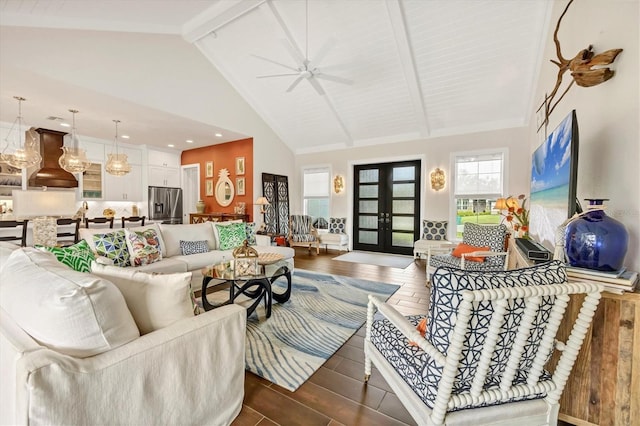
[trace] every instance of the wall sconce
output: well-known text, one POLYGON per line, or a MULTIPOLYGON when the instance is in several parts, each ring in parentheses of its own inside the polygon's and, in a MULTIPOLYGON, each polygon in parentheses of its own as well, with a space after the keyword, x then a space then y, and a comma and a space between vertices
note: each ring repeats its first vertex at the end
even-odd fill
POLYGON ((438 191, 444 188, 445 184, 445 175, 443 170, 439 168, 437 168, 430 174, 431 186, 433 190, 438 191))
POLYGON ((337 174, 334 178, 333 183, 334 187, 334 191, 337 195, 338 194, 344 191, 345 185, 343 176, 337 174))

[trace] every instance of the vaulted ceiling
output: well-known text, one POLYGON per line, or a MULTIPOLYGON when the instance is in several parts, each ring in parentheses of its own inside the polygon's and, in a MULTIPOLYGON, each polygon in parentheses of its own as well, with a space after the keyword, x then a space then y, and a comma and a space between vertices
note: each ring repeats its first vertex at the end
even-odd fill
MULTIPOLYGON (((197 48, 256 112, 294 152, 300 153, 514 127, 526 125, 533 114, 533 90, 541 63, 552 3, 545 0, 309 0, 228 0, 212 1, 86 0, 80 2, 60 0, 0 0, 0 23, 4 26, 46 27, 78 30, 78 37, 88 30, 118 32, 119 40, 142 33, 155 35, 180 34, 185 41, 184 48, 197 48)), ((156 99, 161 92, 129 99, 125 102, 133 110, 140 108, 140 118, 159 113, 158 123, 168 122, 177 129, 181 120, 205 133, 226 130, 216 127, 215 117, 204 121, 166 108, 166 100, 156 99)), ((0 75, 0 121, 11 121, 15 113, 11 98, 0 75)), ((161 53, 170 59, 181 45, 173 42, 161 53)), ((23 72, 24 78, 46 76, 46 70, 23 72)), ((242 129, 231 129, 230 138, 243 136, 242 129)), ((104 82, 94 96, 106 95, 104 82)), ((165 81, 166 85, 181 84, 175 81, 165 81)), ((10 59, 0 56, 3 64, 10 59)))

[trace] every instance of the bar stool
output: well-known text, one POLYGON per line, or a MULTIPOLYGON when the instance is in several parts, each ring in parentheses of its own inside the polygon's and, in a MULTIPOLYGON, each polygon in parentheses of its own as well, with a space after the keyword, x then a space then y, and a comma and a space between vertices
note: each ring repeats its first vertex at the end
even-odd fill
POLYGON ((132 216, 128 217, 123 217, 121 218, 122 224, 122 228, 125 228, 125 222, 129 222, 133 223, 140 222, 139 226, 144 226, 145 222, 146 216, 132 216))
POLYGON ((58 227, 62 226, 66 226, 75 225, 75 226, 72 232, 66 231, 57 232, 57 238, 63 238, 62 240, 58 239, 57 243, 60 246, 66 246, 76 244, 79 240, 79 229, 81 218, 74 219, 70 218, 60 218, 55 221, 58 227), (67 239, 65 237, 72 237, 74 240, 67 239))
POLYGON ((24 247, 27 245, 27 233, 28 219, 20 221, 0 221, 0 228, 15 228, 22 227, 20 235, 8 236, 0 236, 0 241, 21 241, 21 246, 24 247))
POLYGON ((90 228, 89 224, 91 223, 98 224, 109 224, 109 228, 112 229, 114 221, 114 217, 97 217, 93 218, 85 218, 84 222, 85 224, 85 228, 90 228))

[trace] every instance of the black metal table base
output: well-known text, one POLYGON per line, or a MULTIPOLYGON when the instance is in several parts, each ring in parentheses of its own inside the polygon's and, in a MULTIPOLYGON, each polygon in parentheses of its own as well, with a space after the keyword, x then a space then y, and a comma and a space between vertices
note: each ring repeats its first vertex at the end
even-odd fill
POLYGON ((284 303, 288 301, 291 295, 291 272, 287 266, 283 266, 269 277, 261 276, 245 280, 230 280, 214 278, 207 276, 203 277, 201 296, 203 308, 207 311, 223 306, 234 303, 238 296, 244 295, 254 300, 247 309, 247 318, 251 315, 260 304, 264 300, 265 314, 268 319, 271 315, 273 299, 280 303, 284 303), (214 280, 218 281, 215 285, 229 284, 229 299, 221 304, 213 304, 208 301, 207 292, 208 285, 214 280), (287 279, 287 289, 283 292, 276 292, 272 291, 272 284, 277 280, 283 277, 287 279))

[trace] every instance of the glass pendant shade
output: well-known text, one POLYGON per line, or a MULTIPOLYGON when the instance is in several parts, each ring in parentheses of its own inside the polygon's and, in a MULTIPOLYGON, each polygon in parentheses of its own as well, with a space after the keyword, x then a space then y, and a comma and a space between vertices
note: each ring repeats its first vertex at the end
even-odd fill
POLYGON ((118 153, 118 124, 121 120, 113 120, 116 127, 116 131, 114 141, 114 149, 115 153, 108 154, 108 159, 105 168, 106 172, 112 175, 117 176, 121 176, 125 175, 130 172, 131 168, 126 154, 122 154, 118 153))
POLYGON ((80 148, 79 147, 79 140, 77 136, 75 124, 75 114, 79 111, 72 109, 68 110, 73 114, 73 124, 71 137, 72 139, 72 147, 62 147, 63 153, 59 159, 59 165, 68 172, 73 173, 81 173, 87 170, 91 166, 91 162, 87 159, 85 150, 80 148))
POLYGON ((15 95, 14 99, 18 100, 18 115, 5 140, 6 144, 0 157, 0 161, 5 162, 14 167, 23 169, 34 166, 40 163, 42 158, 37 148, 36 143, 38 136, 32 129, 26 132, 24 144, 22 142, 22 126, 21 103, 27 99, 15 95), (19 148, 12 154, 5 152, 9 145, 9 137, 17 124, 19 148))

